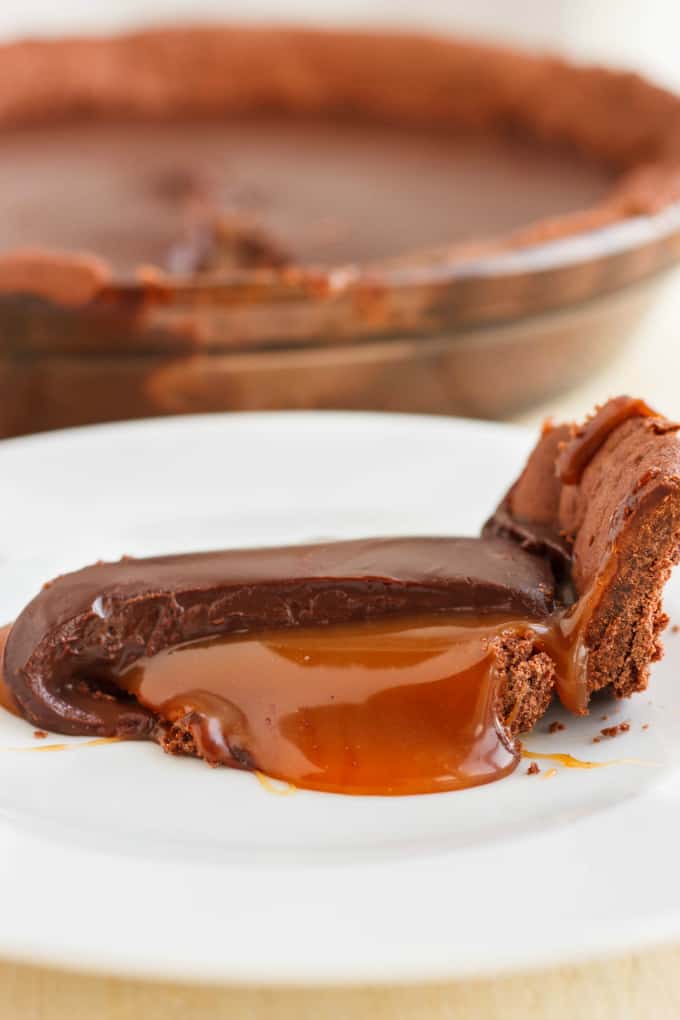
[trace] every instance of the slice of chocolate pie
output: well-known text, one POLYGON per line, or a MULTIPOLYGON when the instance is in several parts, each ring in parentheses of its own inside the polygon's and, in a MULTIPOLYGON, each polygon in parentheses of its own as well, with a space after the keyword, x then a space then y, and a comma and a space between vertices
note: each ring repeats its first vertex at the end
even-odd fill
POLYGON ((349 793, 422 793, 480 785, 509 774, 519 759, 518 733, 533 728, 557 691, 567 708, 583 714, 593 691, 605 688, 622 697, 646 686, 650 663, 660 655, 661 591, 678 556, 680 541, 680 443, 675 425, 632 398, 611 400, 581 427, 546 427, 524 470, 478 538, 377 539, 275 549, 241 550, 99 564, 50 582, 6 634, 3 677, 20 711, 36 726, 66 733, 155 740, 168 752, 198 756, 213 764, 260 770, 305 788, 349 793))
POLYGON ((209 762, 262 771, 305 787, 349 792, 409 793, 476 785, 506 775, 517 763, 518 749, 512 735, 533 725, 551 702, 555 668, 534 631, 554 610, 553 574, 549 562, 499 538, 404 538, 344 542, 274 549, 244 550, 99 564, 55 580, 22 612, 8 635, 4 660, 6 681, 22 712, 37 726, 68 733, 156 739, 167 751, 198 755, 209 762))

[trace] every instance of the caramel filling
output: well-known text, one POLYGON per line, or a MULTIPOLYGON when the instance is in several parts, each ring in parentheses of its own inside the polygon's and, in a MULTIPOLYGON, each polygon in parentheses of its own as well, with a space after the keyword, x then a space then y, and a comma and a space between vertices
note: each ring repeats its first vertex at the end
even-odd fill
POLYGON ((361 622, 343 626, 290 629, 253 635, 242 634, 185 643, 137 663, 115 681, 166 722, 178 727, 171 737, 208 761, 257 771, 307 789, 356 794, 413 794, 459 789, 489 783, 511 773, 519 761, 519 748, 507 735, 520 701, 505 720, 498 719, 502 679, 497 670, 494 649, 500 636, 532 634, 537 649, 547 651, 556 666, 556 687, 562 704, 578 714, 588 711, 586 626, 602 587, 597 585, 570 610, 560 610, 541 622, 506 617, 462 614, 361 622))
MULTIPOLYGON (((302 788, 352 794, 412 794, 461 789, 499 780, 513 771, 519 761, 519 747, 508 735, 527 691, 515 684, 516 704, 504 720, 498 717, 503 679, 496 666, 499 640, 531 634, 536 650, 548 652, 555 666, 557 692, 564 706, 579 714, 588 711, 586 629, 604 584, 604 578, 570 609, 561 609, 542 621, 527 621, 508 616, 457 614, 374 621, 225 636, 184 643, 142 660, 114 679, 116 684, 154 713, 167 731, 164 741, 169 749, 193 751, 209 762, 256 771, 302 788)), ((0 705, 16 714, 19 710, 0 673, 0 705)), ((0 629, 0 660, 9 631, 0 629)))
POLYGON ((455 616, 351 624, 345 626, 290 629, 253 636, 239 635, 187 643, 140 662, 117 681, 154 712, 190 733, 197 751, 209 761, 259 770, 271 776, 308 789, 357 794, 413 794, 458 789, 487 783, 509 774, 518 765, 519 748, 509 739, 497 717, 500 680, 494 665, 493 640, 513 624, 507 618, 455 616))

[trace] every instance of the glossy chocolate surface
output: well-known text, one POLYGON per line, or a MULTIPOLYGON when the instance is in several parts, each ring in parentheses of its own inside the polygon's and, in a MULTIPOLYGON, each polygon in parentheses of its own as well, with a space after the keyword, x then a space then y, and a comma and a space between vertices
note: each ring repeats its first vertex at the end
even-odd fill
POLYGON ((395 127, 312 120, 291 121, 261 118, 166 124, 74 124, 3 132, 0 183, 0 254, 23 248, 95 254, 132 280, 137 267, 150 264, 174 274, 271 266, 288 263, 328 266, 393 258, 408 251, 474 240, 518 229, 526 223, 580 209, 603 197, 612 174, 596 162, 527 140, 420 130, 407 133, 395 127), (261 239, 259 252, 245 247, 246 238, 261 239))

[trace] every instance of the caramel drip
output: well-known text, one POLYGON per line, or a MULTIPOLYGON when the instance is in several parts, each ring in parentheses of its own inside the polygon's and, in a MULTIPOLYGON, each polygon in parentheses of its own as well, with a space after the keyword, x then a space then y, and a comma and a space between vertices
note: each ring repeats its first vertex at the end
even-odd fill
POLYGON ((533 760, 537 760, 554 761, 567 768, 574 769, 591 769, 600 768, 619 763, 614 761, 600 762, 595 762, 579 759, 567 753, 542 753, 532 752, 522 749, 522 757, 533 760))
POLYGON ((543 639, 546 649, 556 663, 556 689, 561 703, 571 712, 578 715, 587 714, 590 691, 588 683, 588 660, 589 648, 587 640, 587 631, 594 614, 616 571, 616 552, 612 551, 604 570, 597 576, 587 592, 581 596, 573 606, 555 612, 548 623, 543 639))
MULTIPOLYGON (((571 606, 555 610, 546 620, 529 624, 529 629, 535 634, 539 644, 550 656, 555 663, 556 671, 555 687, 560 701, 568 710, 577 715, 587 714, 590 695, 588 680, 588 627, 616 571, 616 549, 611 552, 605 567, 595 579, 588 590, 571 606)), ((516 705, 506 723, 511 723, 520 707, 516 705)))
POLYGON ((575 769, 594 769, 620 765, 638 765, 648 767, 656 767, 659 763, 633 758, 627 758, 596 762, 579 759, 567 753, 541 753, 533 752, 523 749, 522 757, 527 759, 552 761, 556 762, 566 768, 575 769))

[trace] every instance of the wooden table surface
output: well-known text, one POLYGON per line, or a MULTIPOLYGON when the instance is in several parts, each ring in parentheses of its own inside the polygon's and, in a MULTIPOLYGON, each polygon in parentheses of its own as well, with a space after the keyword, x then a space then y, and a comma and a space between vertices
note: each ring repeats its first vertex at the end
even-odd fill
MULTIPOLYGON (((297 990, 205 988, 128 981, 62 973, 40 968, 0 963, 0 1020, 181 1020, 316 1020, 459 1020, 668 1020, 680 1018, 680 949, 666 948, 611 961, 499 979, 407 988, 297 990)), ((622 391, 641 396, 670 416, 680 417, 680 274, 669 281, 666 291, 634 343, 608 370, 585 386, 517 419, 533 426, 549 413, 561 417, 581 416, 595 403, 622 391)))
POLYGON ((676 1020, 680 1015, 680 950, 664 950, 611 962, 489 981, 390 989, 258 990, 205 988, 136 982, 72 975, 31 967, 0 965, 0 1017, 4 1020, 391 1020, 626 1020, 676 1020))

